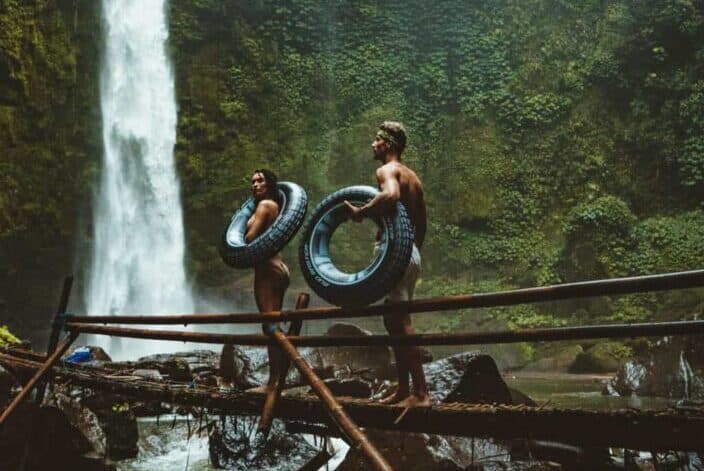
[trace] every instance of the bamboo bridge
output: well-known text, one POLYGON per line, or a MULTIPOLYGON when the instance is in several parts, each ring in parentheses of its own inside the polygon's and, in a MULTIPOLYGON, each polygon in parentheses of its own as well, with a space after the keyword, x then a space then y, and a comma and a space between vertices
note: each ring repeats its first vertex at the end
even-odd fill
POLYGON ((308 308, 308 295, 300 294, 295 310, 261 313, 170 315, 78 316, 65 313, 73 278, 66 278, 46 356, 7 348, 0 352, 0 363, 32 377, 0 417, 0 426, 36 386, 39 400, 43 399, 47 376, 69 380, 76 385, 138 398, 198 407, 233 415, 261 415, 260 428, 266 435, 274 416, 284 420, 326 425, 332 434, 336 431, 352 446, 363 452, 375 470, 392 469, 359 427, 460 436, 487 437, 502 440, 522 438, 558 441, 585 446, 612 446, 651 451, 679 450, 686 451, 704 451, 704 407, 689 407, 654 410, 627 409, 610 411, 490 404, 444 403, 421 408, 404 409, 398 406, 373 403, 366 400, 334 397, 296 350, 296 346, 458 345, 676 335, 704 335, 704 321, 686 321, 441 334, 349 336, 300 336, 303 320, 377 316, 397 312, 410 313, 511 305, 598 296, 704 287, 704 269, 684 272, 573 283, 492 293, 424 299, 355 309, 336 307, 308 308), (276 390, 268 395, 233 391, 221 391, 214 388, 111 377, 111 371, 57 363, 80 333, 149 339, 190 341, 201 343, 251 345, 275 345, 285 352, 289 362, 282 373, 284 379, 291 362, 319 397, 296 396, 283 393, 283 380, 276 390), (130 328, 115 325, 137 324, 164 325, 259 323, 264 322, 292 322, 287 333, 276 330, 267 335, 241 335, 130 328), (59 344, 62 332, 69 335, 59 344))

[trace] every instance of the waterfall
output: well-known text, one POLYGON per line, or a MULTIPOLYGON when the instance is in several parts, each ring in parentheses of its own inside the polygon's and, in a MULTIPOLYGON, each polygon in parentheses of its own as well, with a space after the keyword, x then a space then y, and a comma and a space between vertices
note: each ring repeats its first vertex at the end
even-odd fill
MULTIPOLYGON (((173 75, 166 49, 168 34, 165 0, 103 0, 104 56, 102 63, 100 88, 104 151, 100 184, 94 200, 94 243, 85 301, 87 312, 92 315, 146 313, 193 313, 194 304, 184 270, 184 235, 179 184, 174 165, 173 152, 176 136, 177 113, 173 75)), ((144 340, 107 342, 104 337, 97 337, 113 356, 130 356, 164 350, 165 342, 148 344, 144 340)))
POLYGON ((683 393, 684 399, 689 400, 691 395, 691 391, 692 381, 694 377, 694 373, 689 363, 685 357, 685 352, 682 350, 679 357, 679 366, 684 388, 683 393))

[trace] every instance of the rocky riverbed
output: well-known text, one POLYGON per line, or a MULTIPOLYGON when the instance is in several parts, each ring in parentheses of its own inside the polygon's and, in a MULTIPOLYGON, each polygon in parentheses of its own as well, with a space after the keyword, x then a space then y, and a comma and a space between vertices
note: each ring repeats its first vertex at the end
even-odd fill
MULTIPOLYGON (((66 382, 58 382, 42 408, 27 404, 3 431, 0 469, 12 469, 27 458, 22 445, 31 447, 33 464, 64 463, 76 469, 113 469, 136 470, 169 469, 274 469, 282 471, 321 467, 332 456, 333 469, 346 470, 365 469, 366 462, 358 452, 351 450, 340 440, 324 442, 311 427, 301 429, 277 420, 267 441, 256 436, 256 418, 218 416, 206 411, 160 403, 138 401, 117 395, 77 388, 66 382)), ((615 456, 606 449, 585 449, 567 444, 521 440, 501 441, 386 431, 368 430, 369 437, 396 469, 412 470, 547 469, 620 469, 626 460, 647 470, 648 457, 635 453, 615 456)), ((480 352, 465 352, 437 360, 427 353, 424 367, 434 402, 502 403, 536 405, 535 401, 519 390, 528 385, 526 376, 504 380, 491 357, 480 352)), ((216 386, 220 383, 219 353, 207 350, 154 355, 127 362, 113 362, 103 350, 92 348, 70 352, 68 358, 117 377, 143 379, 189 388, 199 385, 216 386)), ((301 353, 335 394, 365 398, 382 396, 392 390, 395 371, 390 352, 383 347, 376 351, 354 348, 322 349, 301 349, 301 353)), ((235 349, 228 374, 233 378, 231 387, 240 390, 262 383, 267 378, 267 361, 265 349, 235 349)), ((0 370, 0 400, 6 401, 18 382, 12 371, 0 370)), ((369 333, 349 324, 337 324, 329 330, 335 334, 365 335, 369 333)), ((605 381, 603 376, 585 378, 594 393, 618 380, 605 381)), ((544 378, 545 384, 578 380, 564 375, 544 378)), ((291 386, 302 385, 297 372, 292 370, 286 382, 291 386)), ((669 353, 663 358, 678 359, 670 352, 680 347, 668 343, 662 348, 669 353)), ((539 402, 546 401, 540 390, 531 388, 539 402)), ((684 455, 687 462, 695 463, 699 457, 684 455)), ((298 393, 305 394, 309 388, 299 386, 298 393)))

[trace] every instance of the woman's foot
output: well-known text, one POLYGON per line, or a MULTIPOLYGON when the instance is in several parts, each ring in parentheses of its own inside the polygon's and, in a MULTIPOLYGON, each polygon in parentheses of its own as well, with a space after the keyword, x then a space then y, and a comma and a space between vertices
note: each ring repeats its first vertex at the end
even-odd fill
POLYGON ((396 392, 378 401, 381 404, 391 405, 396 404, 408 398, 410 393, 401 391, 396 391, 396 392))

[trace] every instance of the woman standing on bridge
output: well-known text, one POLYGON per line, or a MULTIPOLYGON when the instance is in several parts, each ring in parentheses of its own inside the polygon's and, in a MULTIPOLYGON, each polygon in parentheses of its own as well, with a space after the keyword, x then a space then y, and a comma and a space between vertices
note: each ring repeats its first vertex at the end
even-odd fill
MULTIPOLYGON (((251 180, 251 192, 257 206, 247 223, 245 238, 245 242, 249 243, 265 232, 276 220, 280 211, 280 206, 277 188, 277 176, 268 169, 256 169, 253 174, 251 180)), ((288 266, 282 261, 281 254, 277 253, 270 258, 254 265, 254 294, 258 309, 261 313, 281 310, 285 292, 289 285, 290 278, 288 266)), ((272 345, 268 347, 269 369, 269 378, 267 384, 254 390, 268 393, 274 390, 282 361, 281 352, 272 345)), ((220 361, 221 375, 226 383, 231 383, 234 366, 234 347, 230 345, 224 345, 220 361)), ((277 323, 266 323, 262 327, 266 334, 272 329, 280 328, 277 323)))

